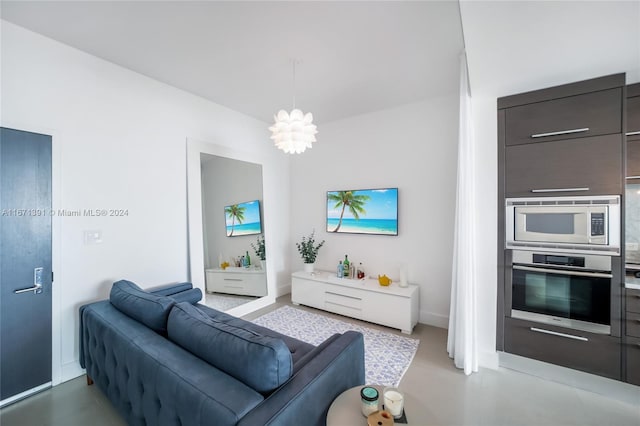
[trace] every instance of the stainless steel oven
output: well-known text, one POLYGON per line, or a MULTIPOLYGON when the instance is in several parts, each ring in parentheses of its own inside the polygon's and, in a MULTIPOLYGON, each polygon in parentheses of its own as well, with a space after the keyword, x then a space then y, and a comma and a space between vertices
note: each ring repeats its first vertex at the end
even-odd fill
POLYGON ((510 198, 506 200, 505 230, 506 240, 506 248, 524 250, 544 250, 564 252, 594 253, 620 255, 620 196, 615 196, 510 198))
POLYGON ((514 250, 512 254, 512 264, 510 312, 511 317, 601 334, 611 334, 612 310, 616 309, 614 304, 612 309, 612 268, 610 256, 546 253, 514 250))

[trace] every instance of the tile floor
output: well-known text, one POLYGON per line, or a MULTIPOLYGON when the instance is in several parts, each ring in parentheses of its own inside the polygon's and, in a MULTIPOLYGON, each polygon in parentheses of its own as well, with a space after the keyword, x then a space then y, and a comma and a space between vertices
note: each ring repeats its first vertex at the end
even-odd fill
MULTIPOLYGON (((640 426, 640 400, 637 405, 620 402, 600 395, 544 380, 507 369, 492 370, 486 369, 467 377, 453 366, 446 352, 446 330, 418 324, 412 336, 420 339, 420 346, 413 362, 402 380, 400 387, 424 402, 429 420, 410 418, 417 426, 438 425, 506 425, 555 426, 559 425, 640 426)), ((125 424, 96 386, 87 387, 83 376, 60 385, 52 389, 0 410, 0 426, 23 426, 53 425, 68 426, 83 425, 100 426, 125 424)), ((279 298, 277 303, 247 316, 252 319, 285 304, 291 304, 289 295, 279 298)), ((364 323, 369 327, 378 328, 374 325, 364 323)))

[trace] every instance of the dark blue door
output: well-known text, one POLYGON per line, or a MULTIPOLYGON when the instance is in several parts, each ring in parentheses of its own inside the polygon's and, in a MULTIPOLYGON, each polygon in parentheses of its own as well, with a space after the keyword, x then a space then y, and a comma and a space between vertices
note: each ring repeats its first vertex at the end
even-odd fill
POLYGON ((28 395, 32 390, 39 390, 50 385, 52 364, 52 328, 51 324, 52 308, 51 288, 52 282, 52 256, 51 153, 52 148, 50 136, 10 129, 0 127, 0 404, 4 405, 28 395))

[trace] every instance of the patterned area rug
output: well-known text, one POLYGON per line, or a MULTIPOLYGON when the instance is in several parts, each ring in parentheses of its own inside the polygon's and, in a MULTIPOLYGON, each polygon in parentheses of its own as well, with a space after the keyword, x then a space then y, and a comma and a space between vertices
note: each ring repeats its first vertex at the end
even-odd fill
POLYGON ((301 310, 289 306, 285 306, 257 318, 252 322, 317 346, 332 335, 350 330, 360 331, 364 335, 366 383, 387 386, 398 386, 403 376, 413 359, 419 344, 419 340, 369 328, 301 310))

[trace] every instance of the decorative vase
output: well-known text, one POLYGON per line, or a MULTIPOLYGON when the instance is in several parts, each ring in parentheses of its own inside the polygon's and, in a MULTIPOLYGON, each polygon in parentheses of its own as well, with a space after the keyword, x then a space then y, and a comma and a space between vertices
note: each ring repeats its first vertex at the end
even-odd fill
POLYGON ((400 268, 400 281, 399 286, 402 287, 408 287, 408 267, 407 263, 401 263, 400 268))
POLYGON ((314 267, 315 263, 304 263, 304 272, 309 273, 313 273, 314 271, 314 267))

